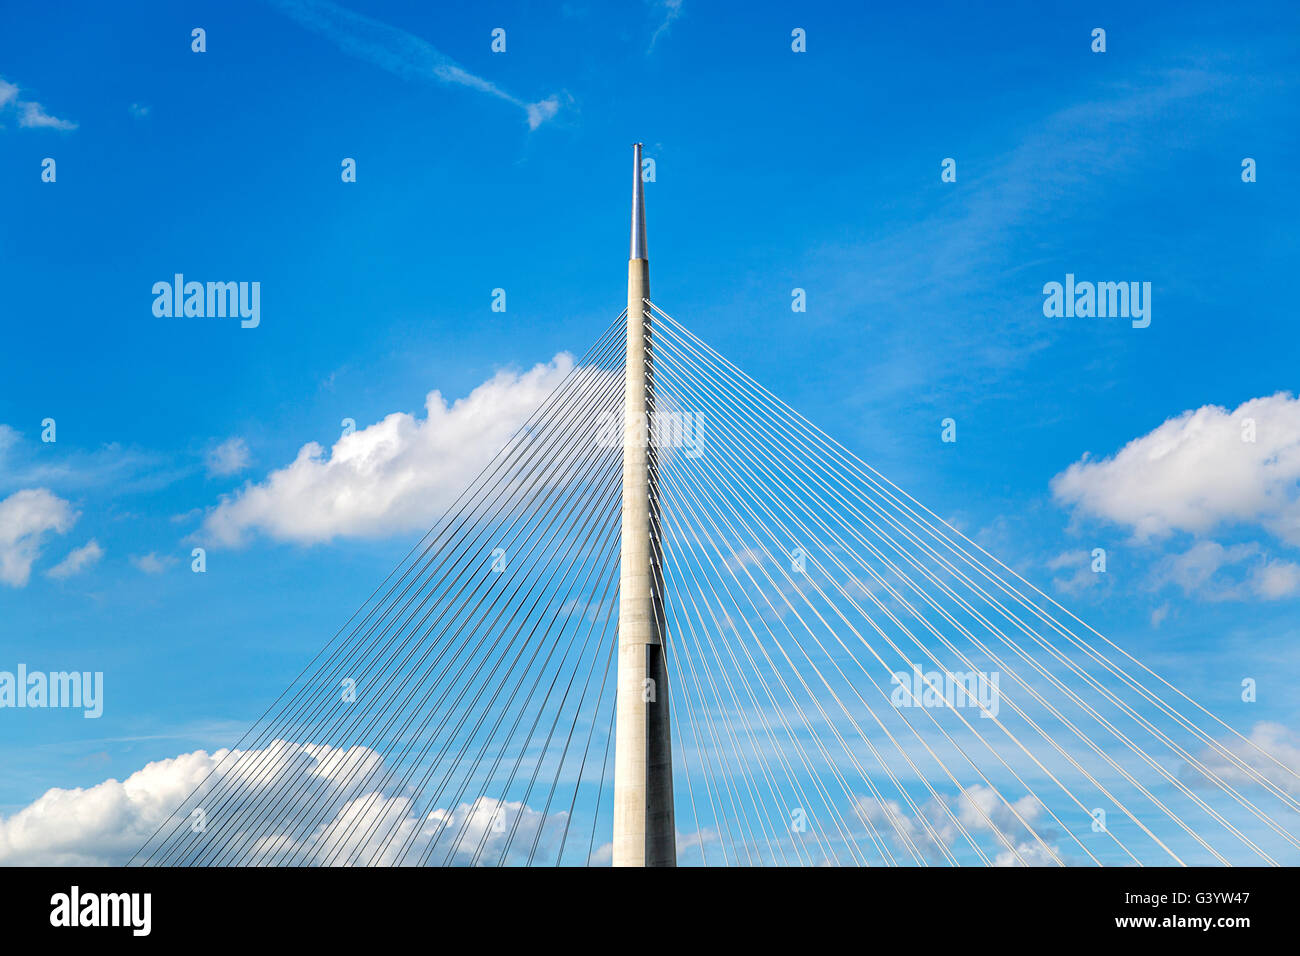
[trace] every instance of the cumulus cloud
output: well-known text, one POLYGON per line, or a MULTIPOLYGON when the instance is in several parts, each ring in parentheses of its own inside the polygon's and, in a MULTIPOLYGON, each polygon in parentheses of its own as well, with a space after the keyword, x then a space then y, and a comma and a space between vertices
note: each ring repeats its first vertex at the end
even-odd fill
POLYGON ((379 777, 384 765, 378 754, 366 747, 340 748, 275 740, 263 750, 195 752, 153 762, 121 782, 112 778, 90 788, 53 789, 0 823, 0 865, 123 865, 166 823, 165 838, 179 818, 185 842, 190 840, 190 805, 201 806, 218 785, 226 785, 219 806, 239 808, 272 793, 283 811, 275 824, 262 828, 263 815, 249 813, 258 825, 243 829, 212 824, 194 843, 167 843, 182 856, 201 847, 208 852, 214 839, 231 858, 247 853, 252 861, 292 864, 353 864, 375 859, 378 864, 413 863, 429 848, 431 863, 496 863, 509 846, 508 863, 531 851, 533 834, 541 833, 539 846, 552 850, 568 814, 561 812, 543 814, 520 803, 479 797, 446 809, 419 810, 408 794, 388 795, 378 791, 356 792, 353 782, 379 777), (320 809, 320 822, 299 832, 284 821, 309 822, 320 809), (512 831, 528 837, 510 842, 512 831), (404 845, 410 847, 403 860, 398 857, 404 845))
POLYGON ((992 865, 998 867, 1022 866, 1037 867, 1047 867, 1059 865, 1057 858, 1059 852, 1055 846, 1047 846, 1038 842, 1022 841, 1016 845, 1015 850, 1005 849, 994 857, 992 865))
POLYGON ((65 579, 79 573, 97 562, 103 557, 104 550, 93 537, 84 545, 71 551, 63 560, 46 572, 48 576, 58 579, 65 579))
POLYGON ((1281 393, 1244 402, 1233 411, 1212 404, 1181 414, 1129 443, 1112 457, 1095 460, 1086 455, 1052 480, 1051 488, 1057 500, 1085 514, 1129 527, 1139 542, 1162 537, 1179 530, 1201 535, 1233 523, 1258 524, 1286 543, 1300 546, 1300 399, 1281 393))
POLYGON ((34 866, 123 865, 207 774, 224 750, 212 755, 199 751, 152 763, 122 781, 111 779, 89 788, 52 788, 31 804, 7 818, 0 818, 0 865, 34 866))
POLYGON ((368 537, 426 528, 507 442, 525 420, 575 367, 571 355, 562 353, 526 372, 503 370, 451 405, 437 389, 427 394, 424 418, 398 411, 338 439, 328 451, 316 441, 303 445, 292 463, 222 499, 205 519, 202 532, 218 544, 239 545, 254 531, 285 541, 317 544, 338 537, 368 537))
POLYGON ((1126 526, 1137 544, 1158 543, 1178 533, 1195 539, 1185 550, 1165 555, 1154 563, 1150 583, 1155 587, 1176 586, 1200 601, 1280 600, 1300 595, 1300 564, 1272 556, 1261 543, 1247 542, 1225 545, 1207 537, 1214 532, 1264 531, 1286 546, 1300 546, 1300 400, 1285 392, 1244 402, 1234 410, 1212 405, 1185 412, 1129 443, 1113 456, 1097 460, 1087 455, 1053 478, 1051 485, 1056 500, 1075 509, 1075 514, 1126 526))
POLYGON ((0 582, 13 587, 23 587, 28 583, 33 563, 39 558, 45 536, 49 533, 64 534, 71 528, 78 516, 69 503, 45 488, 19 490, 0 502, 0 582))
POLYGON ((211 449, 206 456, 206 463, 209 474, 216 476, 226 476, 239 473, 249 466, 251 456, 244 438, 232 437, 211 449))

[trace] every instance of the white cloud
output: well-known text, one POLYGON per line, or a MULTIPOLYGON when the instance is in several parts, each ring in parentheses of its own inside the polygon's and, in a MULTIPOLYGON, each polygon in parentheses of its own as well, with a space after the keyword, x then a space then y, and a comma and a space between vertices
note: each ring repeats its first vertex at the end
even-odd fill
POLYGON ((76 123, 58 118, 47 113, 41 104, 34 102, 23 102, 18 104, 21 110, 19 121, 20 127, 35 128, 49 128, 61 130, 73 130, 77 128, 76 123))
POLYGON ((430 865, 466 866, 496 863, 506 851, 508 864, 522 864, 532 849, 532 836, 541 828, 538 852, 544 860, 559 847, 556 838, 568 813, 551 813, 542 827, 543 814, 520 803, 482 796, 451 809, 435 809, 418 817, 416 803, 408 796, 387 796, 371 792, 344 801, 328 822, 301 839, 294 839, 292 834, 274 834, 258 839, 255 852, 267 862, 298 862, 314 865, 361 865, 373 860, 379 866, 410 865, 422 859, 427 850, 430 865), (528 836, 511 842, 511 834, 528 836))
POLYGON ((1255 593, 1266 599, 1273 600, 1285 598, 1300 593, 1300 565, 1282 560, 1268 560, 1256 569, 1251 582, 1255 593))
POLYGON ((294 461, 222 500, 206 517, 202 531, 219 544, 238 545, 254 530, 280 540, 302 543, 324 542, 337 537, 374 536, 426 528, 505 444, 524 421, 574 367, 572 356, 564 353, 523 373, 503 370, 450 406, 437 389, 427 394, 424 419, 399 411, 339 439, 328 452, 316 441, 303 445, 294 461))
POLYGON ((61 130, 73 130, 77 128, 76 123, 58 118, 48 113, 39 102, 19 99, 20 88, 16 85, 0 78, 0 110, 12 110, 18 112, 18 126, 28 128, 49 128, 61 130))
POLYGON ((559 100, 555 95, 537 103, 528 103, 469 71, 425 40, 406 31, 323 0, 274 0, 275 5, 299 24, 324 36, 345 52, 401 77, 464 86, 507 102, 524 111, 530 128, 535 129, 559 110, 559 100))
POLYGON ((0 818, 0 864, 60 866, 87 865, 122 865, 146 841, 172 810, 197 786, 225 751, 212 755, 201 751, 151 763, 122 782, 112 778, 86 790, 53 788, 29 805, 7 818, 0 818))
POLYGON ((1259 551, 1258 545, 1242 544, 1227 547, 1210 540, 1203 540, 1194 544, 1185 552, 1167 556, 1160 561, 1154 572, 1155 585, 1175 584, 1187 594, 1197 593, 1210 599, 1231 597, 1228 592, 1217 590, 1206 591, 1206 587, 1220 570, 1237 565, 1257 555, 1259 551))
POLYGON ((556 115, 560 107, 560 102, 558 96, 552 95, 544 100, 529 104, 525 106, 528 123, 530 130, 535 130, 543 123, 556 115))
POLYGON ((1248 400, 1232 411, 1211 404, 1170 419, 1148 434, 1131 441, 1112 457, 1093 461, 1087 455, 1051 480, 1056 499, 1086 514, 1130 527, 1139 542, 1162 537, 1179 530, 1201 535, 1232 523, 1257 524, 1290 545, 1300 545, 1300 401, 1285 393, 1248 400), (1254 441, 1244 440, 1253 429, 1254 441))
POLYGON ((1228 546, 1207 539, 1198 541, 1185 552, 1168 555, 1158 562, 1153 573, 1153 585, 1158 587, 1168 584, 1178 585, 1187 596, 1194 596, 1203 601, 1222 601, 1261 598, 1265 600, 1280 600, 1300 593, 1300 566, 1288 561, 1266 557, 1258 543, 1245 543, 1228 546))
POLYGON ((1068 571, 1068 575, 1053 578, 1053 585, 1061 593, 1075 595, 1102 583, 1106 575, 1092 571, 1093 559, 1091 551, 1066 551, 1047 562, 1047 567, 1054 572, 1068 571))
POLYGON ((58 579, 65 579, 78 573, 96 563, 105 554, 103 549, 93 537, 83 546, 73 550, 58 564, 46 572, 48 576, 58 579))
POLYGON ((1060 853, 1055 846, 1049 847, 1041 843, 1024 841, 1016 846, 1015 852, 1005 849, 994 857, 992 865, 996 867, 1026 866, 1033 867, 1049 867, 1059 865, 1054 854, 1060 853))
POLYGON ((1153 566, 1153 586, 1175 585, 1200 601, 1279 600, 1300 594, 1300 564, 1270 556, 1262 544, 1250 541, 1226 546, 1206 537, 1216 530, 1260 528, 1286 545, 1300 546, 1300 400, 1285 392, 1246 401, 1234 410, 1212 405, 1185 412, 1131 442, 1111 457, 1095 460, 1087 455, 1051 480, 1056 500, 1075 508, 1077 514, 1128 526, 1138 544, 1159 541, 1180 532, 1197 538, 1184 552, 1166 555, 1153 566))
POLYGON ((178 467, 161 454, 125 447, 117 443, 107 443, 95 448, 79 449, 24 439, 22 433, 8 425, 0 424, 0 492, 38 486, 80 490, 110 488, 117 493, 152 491, 163 487, 193 471, 192 466, 178 467))
POLYGON ((159 574, 175 563, 177 559, 171 556, 160 556, 154 552, 143 555, 131 556, 130 561, 140 570, 147 574, 159 574))
POLYGON ((45 488, 19 490, 0 502, 0 582, 13 587, 24 587, 29 581, 32 564, 40 556, 43 538, 49 532, 63 534, 71 528, 78 516, 69 503, 45 488))
POLYGON ((1003 832, 1009 833, 1023 826, 1021 821, 1032 826, 1043 813, 1042 804, 1033 796, 1028 794, 1008 804, 992 788, 977 784, 964 789, 958 802, 958 817, 966 827, 972 829, 994 827, 1003 832))
POLYGON ((532 848, 532 837, 541 828, 541 846, 553 852, 567 813, 543 814, 521 804, 480 797, 452 808, 418 812, 410 797, 350 792, 357 781, 382 776, 383 762, 376 752, 362 746, 344 749, 275 740, 263 750, 195 752, 150 763, 121 782, 112 778, 90 788, 52 789, 8 818, 0 818, 0 865, 122 865, 140 849, 201 784, 199 801, 223 780, 230 779, 231 807, 271 791, 291 801, 284 806, 286 819, 299 821, 324 808, 323 822, 306 835, 285 831, 212 833, 235 855, 247 851, 256 860, 315 864, 364 862, 383 849, 377 863, 393 864, 407 837, 412 837, 405 862, 414 862, 435 837, 443 836, 429 860, 439 864, 451 849, 452 864, 494 863, 509 846, 508 862, 520 862, 532 848), (517 832, 526 836, 508 844, 517 821, 517 832), (343 848, 338 858, 332 854, 339 843, 343 848))
MULTIPOLYGON (((1056 834, 1039 825, 1044 809, 1040 801, 1028 794, 1008 803, 991 788, 977 784, 952 794, 939 794, 920 807, 938 838, 955 850, 970 846, 949 815, 950 810, 973 840, 985 837, 981 842, 986 852, 993 850, 992 864, 997 866, 1056 865, 1056 857, 1065 858, 1055 842, 1056 834), (1019 857, 1007 847, 1007 842, 1015 845, 1019 857), (1038 837, 1029 831, 1032 826, 1038 837)), ((932 839, 917 819, 897 801, 881 801, 863 796, 858 799, 858 812, 896 847, 905 848, 907 838, 927 857, 935 861, 943 859, 932 839)))
POLYGON ((682 12, 683 0, 654 0, 654 6, 662 12, 662 20, 652 35, 649 47, 652 51, 660 36, 669 31, 672 24, 680 17, 682 12))
POLYGON ((1166 602, 1152 611, 1150 618, 1151 627, 1154 629, 1159 628, 1167 617, 1170 611, 1170 604, 1166 602))
POLYGON ((1043 805, 1035 796, 1027 795, 1008 804, 1001 799, 992 788, 976 785, 963 790, 957 815, 968 831, 975 832, 990 828, 1016 842, 1014 851, 999 841, 1000 850, 992 861, 994 866, 1054 866, 1065 859, 1059 846, 1053 842, 1054 833, 1042 827, 1043 805), (1029 832, 1028 827, 1033 827, 1039 838, 1029 832))
POLYGON ((207 455, 207 467, 209 474, 217 476, 226 476, 238 473, 248 467, 251 456, 245 440, 239 437, 233 437, 212 448, 207 455))
MULTIPOLYGON (((613 849, 613 842, 607 842, 596 848, 591 854, 589 862, 591 866, 596 867, 608 866, 612 865, 613 849)), ((679 851, 682 845, 679 843, 679 851)))
MULTIPOLYGON (((1237 759, 1231 759, 1220 750, 1207 747, 1198 757, 1199 761, 1228 784, 1240 787, 1254 783, 1256 773, 1290 795, 1300 798, 1300 741, 1300 737, 1283 725, 1268 721, 1256 723, 1245 740, 1233 736, 1219 741, 1219 747, 1237 759), (1251 770, 1242 769, 1242 764, 1251 770)), ((1187 765, 1180 774, 1185 781, 1200 786, 1216 786, 1197 770, 1187 765)))

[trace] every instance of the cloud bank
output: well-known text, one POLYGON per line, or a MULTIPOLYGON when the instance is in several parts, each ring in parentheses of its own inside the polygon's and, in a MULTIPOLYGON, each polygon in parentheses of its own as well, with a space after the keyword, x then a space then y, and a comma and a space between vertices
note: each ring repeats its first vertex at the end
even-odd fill
POLYGON ((408 837, 412 848, 405 861, 412 864, 435 837, 451 830, 434 849, 429 862, 438 864, 449 854, 452 865, 498 861, 514 829, 530 838, 516 840, 507 862, 516 863, 515 853, 527 854, 540 828, 544 848, 567 819, 563 811, 544 815, 522 804, 480 796, 452 807, 419 812, 408 795, 389 796, 378 792, 350 794, 348 784, 382 768, 380 755, 366 747, 341 748, 276 740, 263 750, 195 752, 153 762, 121 781, 112 778, 90 788, 52 789, 8 818, 0 818, 0 865, 38 866, 116 866, 126 864, 198 786, 207 791, 225 775, 233 776, 232 800, 223 807, 252 801, 270 790, 292 798, 284 807, 286 820, 305 821, 323 805, 327 810, 309 834, 295 834, 289 825, 239 832, 221 827, 222 819, 210 819, 201 840, 218 840, 233 856, 247 852, 253 861, 317 865, 363 862, 383 848, 377 863, 391 866, 408 837))

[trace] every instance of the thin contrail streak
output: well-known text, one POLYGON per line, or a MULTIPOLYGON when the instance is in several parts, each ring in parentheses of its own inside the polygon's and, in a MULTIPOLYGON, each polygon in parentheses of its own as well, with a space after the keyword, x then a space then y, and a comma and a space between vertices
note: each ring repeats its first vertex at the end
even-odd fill
POLYGON ((531 104, 511 94, 489 81, 473 74, 425 40, 399 28, 346 9, 327 0, 269 0, 272 4, 298 23, 324 36, 345 52, 404 78, 464 86, 506 101, 525 112, 530 129, 535 129, 558 112, 559 100, 555 95, 531 104))

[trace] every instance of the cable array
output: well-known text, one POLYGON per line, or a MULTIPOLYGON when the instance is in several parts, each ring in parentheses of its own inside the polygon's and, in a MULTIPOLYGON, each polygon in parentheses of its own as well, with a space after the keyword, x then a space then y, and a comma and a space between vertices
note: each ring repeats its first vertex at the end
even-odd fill
POLYGON ((677 752, 697 769, 678 827, 696 833, 695 862, 707 864, 1103 864, 1275 863, 1278 852, 1295 850, 1296 774, 1035 589, 754 381, 648 300, 654 320, 654 392, 659 409, 658 490, 663 529, 677 752))
MULTIPOLYGON (((702 865, 1002 865, 1275 863, 1296 850, 1297 774, 1053 601, 794 411, 648 300, 648 427, 663 587, 655 596, 665 624, 679 863, 702 865)), ((136 862, 163 865, 578 865, 608 862, 615 707, 626 314, 615 320, 562 383, 235 747, 217 755, 212 769, 137 854, 136 862)))
POLYGON ((159 865, 347 865, 581 863, 602 844, 593 839, 608 767, 596 757, 606 749, 612 724, 617 617, 621 447, 609 438, 609 419, 622 415, 624 320, 620 315, 563 381, 317 657, 184 801, 136 855, 135 862, 159 865))

